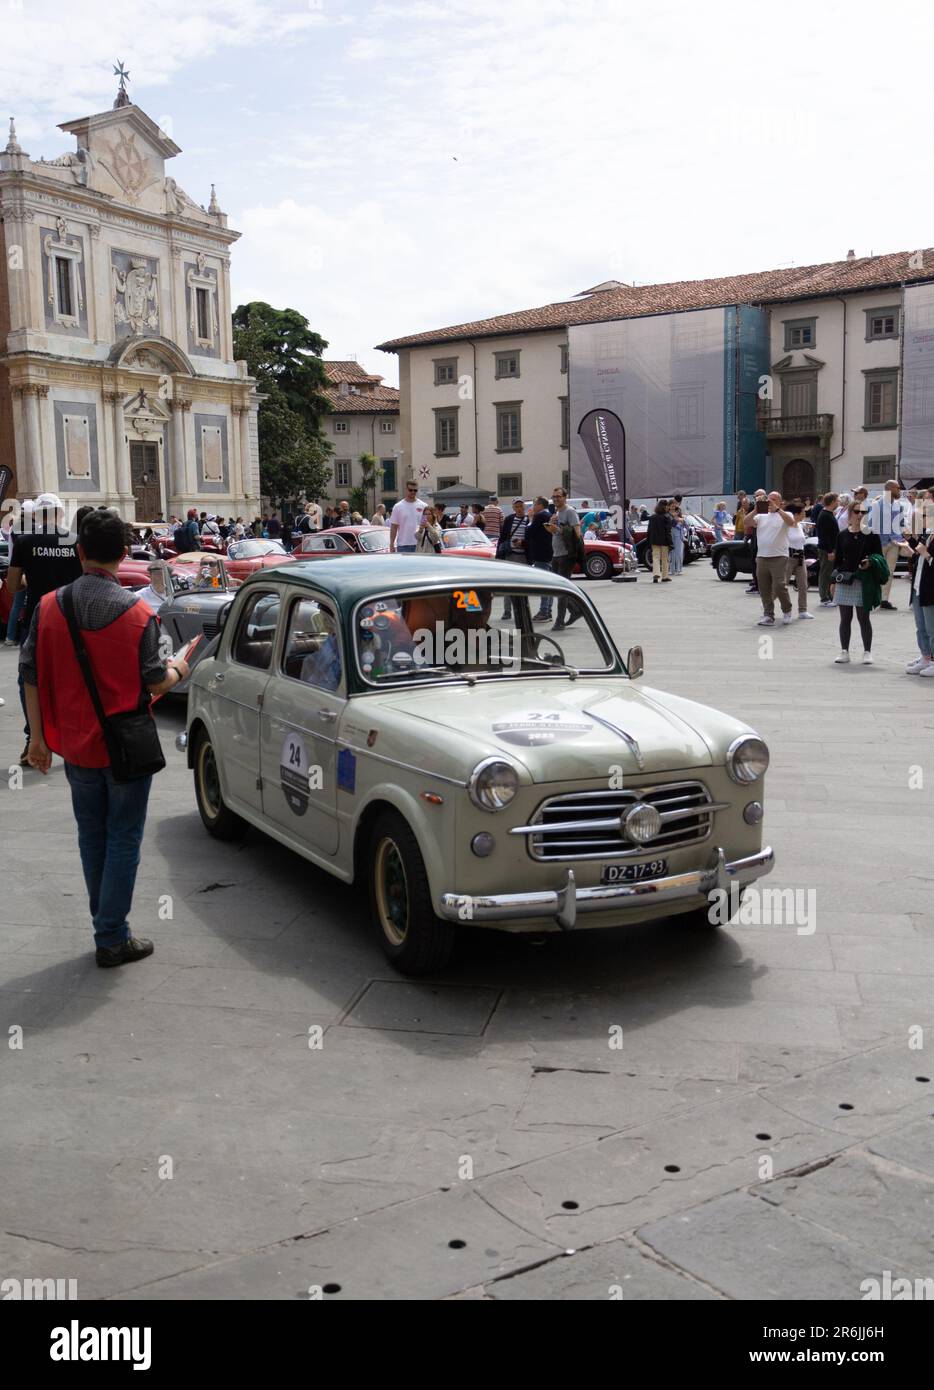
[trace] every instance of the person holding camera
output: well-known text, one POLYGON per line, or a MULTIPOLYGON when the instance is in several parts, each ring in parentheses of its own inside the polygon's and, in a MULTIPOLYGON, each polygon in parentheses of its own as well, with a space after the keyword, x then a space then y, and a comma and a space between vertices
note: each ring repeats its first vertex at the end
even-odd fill
POLYGON ((758 625, 771 627, 775 621, 775 601, 777 597, 782 610, 782 620, 785 625, 792 621, 792 607, 787 585, 787 576, 789 553, 789 532, 795 521, 793 515, 782 507, 782 498, 780 492, 773 492, 757 502, 756 512, 747 521, 747 528, 752 527, 756 544, 756 578, 763 606, 763 615, 758 625))
POLYGON ((849 647, 853 614, 855 609, 864 647, 862 662, 866 665, 872 664, 872 628, 869 611, 881 602, 881 580, 889 575, 878 532, 862 530, 863 517, 868 512, 859 502, 851 501, 848 505, 846 527, 840 531, 833 555, 833 600, 840 613, 839 629, 841 649, 835 660, 836 665, 850 663, 849 647), (876 576, 875 593, 868 582, 874 569, 876 576))

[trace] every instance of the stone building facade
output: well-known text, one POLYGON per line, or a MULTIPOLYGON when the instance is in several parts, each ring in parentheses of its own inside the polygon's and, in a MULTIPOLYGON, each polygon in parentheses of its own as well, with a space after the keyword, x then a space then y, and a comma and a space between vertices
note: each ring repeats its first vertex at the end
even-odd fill
POLYGON ((216 513, 256 512, 260 500, 256 393, 245 363, 233 361, 229 273, 231 245, 238 239, 212 193, 207 209, 194 202, 164 170, 180 148, 121 89, 113 109, 60 126, 75 137, 76 149, 53 160, 32 159, 20 148, 11 119, 9 141, 0 155, 0 215, 4 256, 0 276, 0 461, 13 469, 12 495, 25 498, 50 490, 67 502, 114 505, 129 519, 146 520, 181 512, 190 505, 216 513))

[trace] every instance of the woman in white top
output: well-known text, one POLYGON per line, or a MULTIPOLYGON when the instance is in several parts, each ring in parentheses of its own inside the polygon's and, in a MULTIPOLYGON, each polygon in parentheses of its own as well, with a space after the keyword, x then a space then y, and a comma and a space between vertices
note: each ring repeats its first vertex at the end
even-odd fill
POLYGON ((386 512, 385 504, 380 503, 377 507, 375 512, 371 520, 371 525, 376 526, 383 527, 387 525, 386 512))
POLYGON ((838 505, 835 511, 835 517, 841 530, 848 526, 849 509, 853 499, 851 493, 845 492, 840 494, 838 501, 838 505))
POLYGON ((804 548, 805 540, 803 525, 805 506, 799 500, 788 504, 787 509, 794 519, 794 523, 787 531, 789 554, 787 578, 789 584, 794 580, 797 590, 798 612, 799 619, 813 619, 813 615, 808 612, 807 601, 808 582, 804 548))

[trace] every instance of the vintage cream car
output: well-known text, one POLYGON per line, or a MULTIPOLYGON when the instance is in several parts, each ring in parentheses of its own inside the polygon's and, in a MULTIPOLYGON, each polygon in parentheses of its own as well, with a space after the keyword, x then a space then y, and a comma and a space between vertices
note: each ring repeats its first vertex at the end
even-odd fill
POLYGON ((769 751, 752 729, 710 708, 637 684, 643 664, 639 647, 623 662, 597 610, 571 581, 517 564, 402 555, 349 558, 337 566, 302 561, 251 576, 222 615, 217 652, 200 663, 190 681, 187 731, 178 737, 193 770, 199 812, 208 831, 223 839, 254 825, 345 882, 365 882, 384 949, 397 968, 411 975, 439 970, 448 959, 460 923, 537 932, 608 926, 689 913, 706 925, 710 891, 748 884, 772 868, 772 850, 762 846, 763 782, 769 751))

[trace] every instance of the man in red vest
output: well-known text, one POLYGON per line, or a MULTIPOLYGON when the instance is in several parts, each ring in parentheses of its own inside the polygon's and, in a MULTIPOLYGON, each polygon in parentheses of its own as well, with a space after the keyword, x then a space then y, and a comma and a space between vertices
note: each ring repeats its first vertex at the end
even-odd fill
MULTIPOLYGON (((36 610, 20 657, 30 728, 28 764, 47 774, 55 751, 63 757, 78 831, 78 842, 93 924, 98 967, 112 967, 141 959, 153 952, 153 942, 132 937, 128 922, 144 829, 152 776, 121 783, 114 781, 104 737, 76 656, 62 606, 64 588, 45 594, 36 610)), ((77 621, 106 716, 137 708, 145 689, 152 695, 165 693, 188 674, 187 662, 179 658, 167 665, 159 651, 159 623, 152 610, 131 591, 121 586, 117 569, 126 552, 126 526, 115 511, 99 509, 84 517, 78 537, 78 554, 84 574, 70 585, 77 621)))

